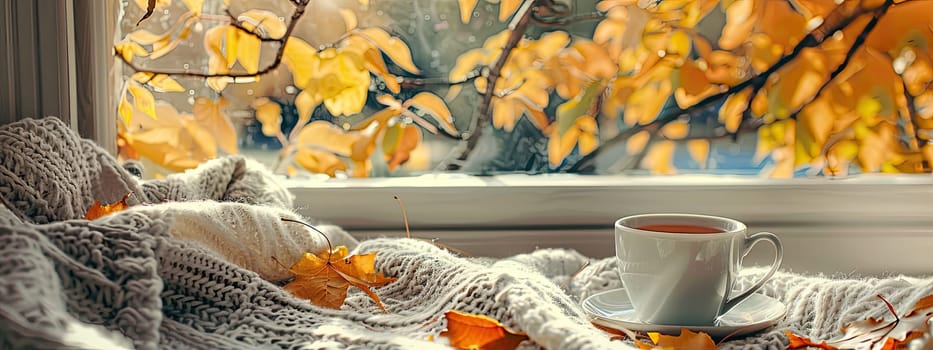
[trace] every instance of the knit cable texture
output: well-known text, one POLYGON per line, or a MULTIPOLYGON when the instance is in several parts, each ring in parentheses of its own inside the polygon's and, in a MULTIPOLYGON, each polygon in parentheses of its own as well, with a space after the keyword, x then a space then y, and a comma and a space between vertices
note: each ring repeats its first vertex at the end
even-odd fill
MULTIPOLYGON (((321 225, 332 240, 352 247, 355 253, 377 253, 376 269, 398 280, 376 290, 388 310, 384 314, 366 294, 352 288, 341 310, 319 308, 288 294, 280 288, 287 273, 267 262, 272 256, 293 261, 302 251, 323 249, 323 238, 303 228, 279 221, 280 217, 301 218, 289 209, 291 198, 270 173, 250 161, 237 157, 220 158, 189 172, 154 181, 138 181, 99 148, 77 136, 56 119, 25 120, 0 128, 0 195, 8 205, 0 206, 0 348, 131 349, 296 349, 307 348, 422 349, 446 348, 438 334, 445 328, 444 312, 451 310, 487 315, 514 329, 526 332, 536 345, 550 349, 625 349, 632 345, 615 340, 589 324, 579 304, 584 297, 621 286, 614 259, 591 259, 569 250, 544 249, 503 259, 464 258, 420 240, 385 238, 357 242, 338 227, 321 225), (136 194, 136 207, 92 221, 80 219, 94 199, 116 200, 129 191, 136 194), (564 288, 560 287, 582 264, 590 264, 564 288)), ((782 330, 822 339, 838 336, 841 325, 868 317, 890 317, 874 295, 881 294, 894 304, 906 308, 920 298, 933 293, 933 278, 837 279, 779 272, 761 291, 787 304, 788 314, 775 328, 721 345, 727 349, 782 349, 788 344, 782 330)), ((765 270, 748 267, 739 279, 740 288, 756 280, 765 270)))

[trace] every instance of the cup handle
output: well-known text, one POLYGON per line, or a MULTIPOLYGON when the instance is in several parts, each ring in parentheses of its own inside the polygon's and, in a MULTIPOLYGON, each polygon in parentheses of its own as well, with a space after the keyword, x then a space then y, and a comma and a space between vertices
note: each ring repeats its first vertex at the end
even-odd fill
POLYGON ((745 248, 743 253, 743 257, 748 254, 753 247, 760 241, 769 241, 775 247, 775 257, 770 270, 766 273, 764 277, 752 286, 738 295, 730 298, 724 305, 721 314, 725 313, 746 299, 762 287, 772 276, 779 268, 782 262, 783 256, 782 246, 779 239, 775 234, 768 232, 760 232, 746 237, 745 242, 745 248))

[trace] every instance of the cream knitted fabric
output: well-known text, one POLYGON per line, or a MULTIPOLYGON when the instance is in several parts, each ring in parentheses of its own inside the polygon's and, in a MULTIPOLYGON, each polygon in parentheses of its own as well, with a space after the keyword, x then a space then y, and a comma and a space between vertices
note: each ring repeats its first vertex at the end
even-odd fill
MULTIPOLYGON (((27 121, 0 128, 0 194, 13 208, 0 211, 0 348, 227 349, 310 348, 417 349, 444 348, 443 343, 426 340, 444 330, 443 312, 455 310, 488 315, 517 330, 527 332, 534 343, 547 349, 631 349, 630 344, 614 341, 588 323, 579 305, 586 296, 620 286, 613 259, 591 260, 571 250, 541 250, 500 260, 457 257, 427 242, 405 239, 378 239, 356 244, 355 253, 377 252, 376 269, 398 280, 376 290, 389 312, 383 313, 365 294, 353 288, 341 310, 322 309, 288 295, 274 280, 284 277, 266 258, 293 259, 302 251, 322 248, 321 238, 301 226, 280 222, 279 217, 298 217, 288 209, 292 199, 267 172, 240 158, 219 159, 189 172, 153 182, 138 182, 95 146, 80 140, 58 121, 27 121), (142 205, 94 221, 78 220, 93 200, 108 196, 114 200, 131 191, 142 205), (563 290, 559 286, 587 260, 591 264, 563 290)), ((869 316, 885 316, 885 309, 874 297, 878 292, 900 307, 908 307, 921 296, 933 294, 933 279, 892 278, 863 280, 849 280, 778 273, 762 291, 788 305, 788 315, 776 328, 722 345, 726 348, 780 349, 786 347, 785 329, 822 339, 837 336, 840 325, 869 316)), ((357 243, 337 227, 327 226, 324 231, 338 243, 357 243)), ((764 271, 748 268, 738 282, 744 287, 764 271)))

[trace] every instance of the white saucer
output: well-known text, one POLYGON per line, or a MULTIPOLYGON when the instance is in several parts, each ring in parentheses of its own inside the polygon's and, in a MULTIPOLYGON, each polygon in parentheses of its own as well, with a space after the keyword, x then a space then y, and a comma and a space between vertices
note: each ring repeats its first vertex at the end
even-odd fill
POLYGON ((708 334, 713 338, 722 338, 728 336, 739 336, 757 332, 772 326, 785 316, 786 306, 776 299, 760 294, 754 294, 725 314, 719 317, 715 325, 700 326, 660 325, 643 323, 635 320, 634 311, 624 287, 599 293, 586 298, 582 304, 583 309, 593 323, 610 328, 624 328, 632 331, 649 332, 656 332, 672 335, 679 335, 683 327, 695 332, 703 332, 708 334))

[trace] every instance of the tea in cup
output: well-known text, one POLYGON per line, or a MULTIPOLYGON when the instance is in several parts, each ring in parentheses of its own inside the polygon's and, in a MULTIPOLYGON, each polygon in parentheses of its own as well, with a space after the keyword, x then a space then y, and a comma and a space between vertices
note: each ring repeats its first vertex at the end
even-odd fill
POLYGON ((686 214, 646 214, 626 217, 615 222, 615 242, 619 273, 634 310, 635 316, 639 322, 662 325, 706 326, 715 324, 716 318, 724 314, 760 289, 780 266, 782 259, 782 246, 777 236, 766 231, 749 235, 745 224, 732 219, 710 216, 686 214), (757 243, 764 241, 770 242, 775 247, 775 258, 769 271, 758 281, 746 290, 736 293, 732 293, 743 258, 757 243))

